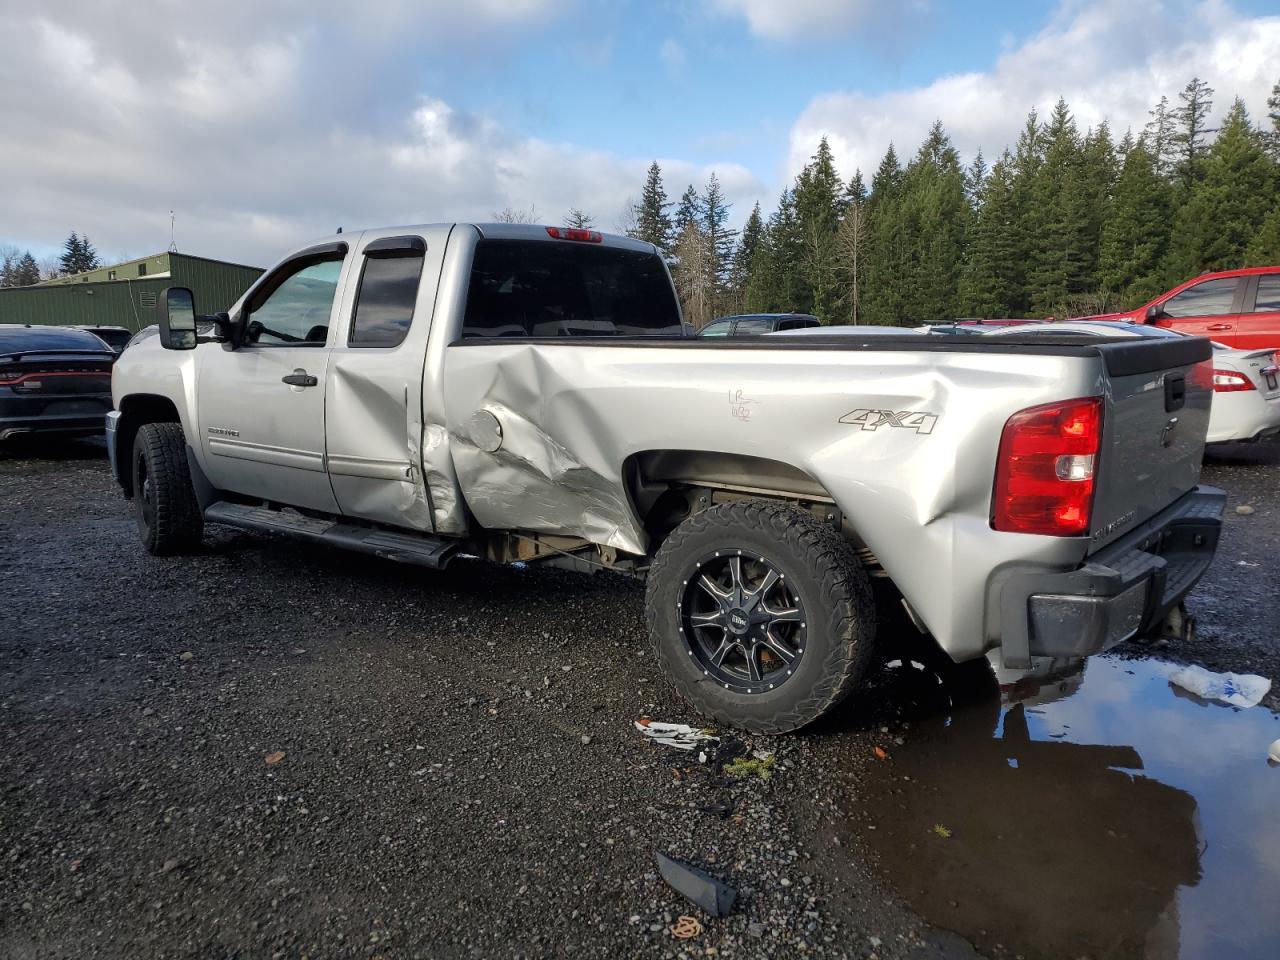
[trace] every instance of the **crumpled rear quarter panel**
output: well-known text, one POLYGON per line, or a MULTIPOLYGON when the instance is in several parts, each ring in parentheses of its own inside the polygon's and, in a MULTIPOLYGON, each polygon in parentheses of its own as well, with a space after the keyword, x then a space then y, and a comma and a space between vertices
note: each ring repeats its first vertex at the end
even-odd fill
POLYGON ((629 458, 644 451, 683 449, 741 454, 784 462, 801 470, 822 484, 945 649, 959 657, 978 655, 998 632, 998 623, 986 622, 984 608, 997 617, 999 603, 984 603, 1002 567, 1030 563, 1061 567, 1080 562, 1087 541, 998 533, 989 526, 990 498, 1000 433, 1010 413, 1041 402, 1102 392, 1101 364, 1093 358, 979 351, 711 348, 690 341, 661 344, 485 342, 452 345, 445 350, 444 387, 451 448, 463 496, 479 523, 486 527, 567 534, 643 555, 649 549, 644 528, 629 498, 623 473, 629 458), (841 418, 862 409, 929 414, 937 418, 929 431, 890 422, 871 429, 878 416, 844 424, 841 418), (489 415, 501 425, 501 446, 494 450, 493 428, 489 415))

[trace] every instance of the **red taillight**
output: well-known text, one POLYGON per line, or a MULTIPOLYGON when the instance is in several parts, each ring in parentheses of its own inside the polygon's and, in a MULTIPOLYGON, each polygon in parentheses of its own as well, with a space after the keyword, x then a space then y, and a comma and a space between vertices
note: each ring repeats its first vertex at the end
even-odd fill
POLYGON ((1103 402, 1100 396, 1046 404, 1021 411, 1009 418, 1001 435, 993 496, 991 524, 995 530, 1056 536, 1077 536, 1089 531, 1101 435, 1103 402))
POLYGON ((570 228, 546 227, 546 231, 551 238, 582 242, 599 243, 603 241, 603 236, 600 232, 577 228, 570 228))
POLYGON ((1213 391, 1222 393, 1231 392, 1239 392, 1255 390, 1255 386, 1247 376, 1236 371, 1221 369, 1213 369, 1213 391))

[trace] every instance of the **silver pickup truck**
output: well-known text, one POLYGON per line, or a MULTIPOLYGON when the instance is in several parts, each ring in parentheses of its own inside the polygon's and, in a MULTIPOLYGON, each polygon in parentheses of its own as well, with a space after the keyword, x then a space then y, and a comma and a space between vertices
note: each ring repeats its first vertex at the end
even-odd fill
POLYGON ((859 684, 886 610, 898 606, 957 663, 994 652, 1011 668, 1041 656, 1087 655, 1159 628, 1204 571, 1216 550, 1224 495, 1197 484, 1211 398, 1210 344, 1206 340, 1112 341, 1075 337, 687 338, 664 260, 651 245, 567 228, 456 223, 343 233, 291 254, 261 278, 230 311, 199 327, 190 291, 170 287, 158 301, 159 335, 136 340, 115 364, 107 434, 115 477, 136 508, 143 543, 157 555, 197 545, 206 522, 278 533, 434 568, 460 555, 624 571, 647 577, 647 615, 655 653, 674 685, 697 709, 726 723, 765 733, 794 730, 828 711, 859 684))

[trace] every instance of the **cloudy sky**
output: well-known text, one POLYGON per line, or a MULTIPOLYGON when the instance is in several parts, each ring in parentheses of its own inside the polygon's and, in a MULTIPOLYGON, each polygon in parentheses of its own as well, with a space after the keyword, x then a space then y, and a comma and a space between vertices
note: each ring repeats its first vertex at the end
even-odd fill
POLYGON ((107 258, 144 255, 168 245, 170 209, 177 213, 177 245, 186 252, 262 264, 333 228, 489 217, 504 207, 535 208, 544 221, 559 222, 570 207, 583 208, 605 229, 615 229, 650 160, 660 160, 672 196, 716 170, 740 220, 759 199, 767 210, 825 133, 844 172, 873 168, 890 140, 909 154, 934 119, 941 119, 966 157, 981 146, 990 157, 1015 138, 1027 111, 1066 96, 1083 127, 1107 117, 1117 131, 1141 126, 1151 105, 1198 73, 1217 89, 1218 114, 1239 94, 1256 118, 1280 72, 1280 15, 1274 0, 1009 2, 921 0, 489 0, 226 0, 208 5, 174 0, 0 0, 0 88, 7 92, 0 130, 0 241, 48 255, 72 228, 88 234, 107 258))

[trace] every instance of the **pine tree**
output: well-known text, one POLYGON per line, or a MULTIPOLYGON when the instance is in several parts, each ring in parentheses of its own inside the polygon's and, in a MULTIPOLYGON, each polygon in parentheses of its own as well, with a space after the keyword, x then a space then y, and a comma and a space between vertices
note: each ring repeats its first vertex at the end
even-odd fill
POLYGON ((673 220, 673 226, 674 236, 678 239, 684 232, 686 227, 691 223, 701 224, 703 220, 703 210, 701 201, 694 187, 690 184, 682 196, 673 220))
POLYGON ((563 222, 565 227, 577 229, 590 229, 594 227, 594 218, 578 208, 574 207, 570 209, 563 222))
POLYGON ((81 240, 73 230, 64 243, 63 252, 60 258, 61 271, 65 275, 72 275, 79 272, 83 256, 83 250, 81 240))
POLYGON ((1032 194, 1033 207, 1028 215, 1027 246, 1028 267, 1027 280, 1030 308, 1035 314, 1061 316, 1066 312, 1071 298, 1085 288, 1090 280, 1090 224, 1084 192, 1083 145, 1066 101, 1060 98, 1044 128, 1044 155, 1035 177, 1032 194))
POLYGON ((1245 250, 1244 266, 1267 266, 1280 264, 1280 206, 1276 206, 1266 217, 1245 250))
POLYGON ((823 137, 810 161, 796 179, 794 196, 803 246, 802 268, 809 291, 810 310, 826 323, 834 316, 839 295, 837 272, 837 233, 839 226, 844 188, 836 171, 833 157, 828 141, 823 137))
POLYGON ((64 242, 63 252, 59 258, 60 272, 65 275, 72 275, 89 271, 98 268, 101 264, 98 254, 87 236, 81 237, 74 230, 64 242))
POLYGON ((776 210, 771 216, 763 232, 760 251, 757 255, 748 284, 746 308, 753 312, 809 312, 809 289, 802 272, 804 249, 793 193, 789 188, 783 191, 776 210))
POLYGON ((1214 90, 1197 77, 1192 79, 1179 95, 1182 105, 1174 111, 1173 116, 1177 126, 1170 138, 1177 158, 1175 172, 1185 189, 1189 191, 1201 175, 1201 169, 1205 151, 1205 135, 1210 131, 1207 125, 1212 106, 1214 90))
POLYGON ((989 318, 1010 316, 1020 278, 1021 257, 1017 240, 1019 223, 1014 201, 1015 159, 1006 149, 985 180, 977 201, 977 212, 962 270, 960 286, 961 311, 971 315, 989 318))
POLYGON ((660 166, 655 160, 648 169, 640 201, 633 207, 635 226, 630 235, 636 238, 653 244, 661 250, 667 250, 672 243, 672 222, 668 211, 671 205, 667 197, 662 180, 660 166))
POLYGON ((738 312, 746 309, 747 292, 755 263, 761 252, 765 229, 759 203, 757 202, 744 225, 734 252, 730 273, 729 288, 726 299, 726 310, 738 312))
POLYGON ((81 242, 82 263, 81 268, 82 272, 93 270, 99 268, 102 264, 97 252, 87 235, 82 235, 81 242))
POLYGON ((976 211, 979 206, 982 187, 990 172, 983 155, 982 149, 979 148, 973 162, 965 171, 964 184, 966 197, 972 209, 976 211))
POLYGON ((1165 228, 1169 218, 1170 203, 1169 188, 1158 174, 1156 162, 1141 139, 1126 154, 1103 230, 1099 269, 1100 284, 1119 298, 1126 308, 1145 302, 1164 288, 1160 267, 1167 246, 1168 234, 1165 228))
POLYGON ((892 142, 872 179, 871 191, 866 204, 867 220, 867 250, 864 288, 860 293, 864 322, 883 325, 897 325, 905 321, 906 257, 900 206, 904 175, 892 142))
POLYGON ((1267 117, 1270 122, 1270 129, 1266 131, 1266 139, 1272 159, 1280 164, 1280 80, 1273 87, 1271 94, 1267 101, 1267 117))
POLYGON ((1175 146, 1173 141, 1175 118, 1169 107, 1167 96, 1162 96, 1156 107, 1149 112, 1150 119, 1144 129, 1142 136, 1145 140, 1148 151, 1153 159, 1157 176, 1167 176, 1171 174, 1175 163, 1175 146))
POLYGON ((1030 262, 1034 255, 1037 239, 1042 228, 1046 211, 1041 207, 1038 196, 1041 171, 1045 160, 1046 138, 1036 112, 1032 110, 1028 115, 1015 147, 1010 174, 1010 238, 1017 255, 1009 270, 1010 285, 1008 290, 1007 315, 1014 317, 1026 316, 1031 310, 1032 294, 1029 283, 1030 262))
POLYGON ((6 288, 14 286, 16 277, 16 262, 14 254, 5 251, 3 256, 2 265, 0 265, 0 288, 6 288))
POLYGON ((851 179, 844 192, 843 203, 846 208, 851 204, 858 203, 863 203, 867 200, 868 194, 860 167, 851 179))
POLYGON ((1226 117, 1218 137, 1204 158, 1202 176, 1195 184, 1190 196, 1175 218, 1166 266, 1166 281, 1172 283, 1208 269, 1231 269, 1243 265, 1245 253, 1270 211, 1258 199, 1275 195, 1275 168, 1265 154, 1260 135, 1253 129, 1242 101, 1236 99, 1226 117))
POLYGON ((715 311, 721 311, 721 301, 725 299, 729 287, 734 243, 737 232, 729 229, 728 222, 731 205, 725 200, 716 174, 712 172, 709 177, 701 201, 701 208, 703 216, 702 227, 709 240, 712 259, 712 270, 714 279, 713 302, 715 311))
POLYGON ((14 286, 29 286, 41 282, 40 268, 31 253, 27 250, 17 262, 14 272, 14 286))
POLYGON ((964 246, 971 212, 964 191, 964 174, 957 154, 940 123, 935 122, 918 152, 905 171, 897 205, 899 221, 900 259, 895 281, 901 313, 897 322, 935 321, 953 319, 959 309, 958 292, 964 246))

